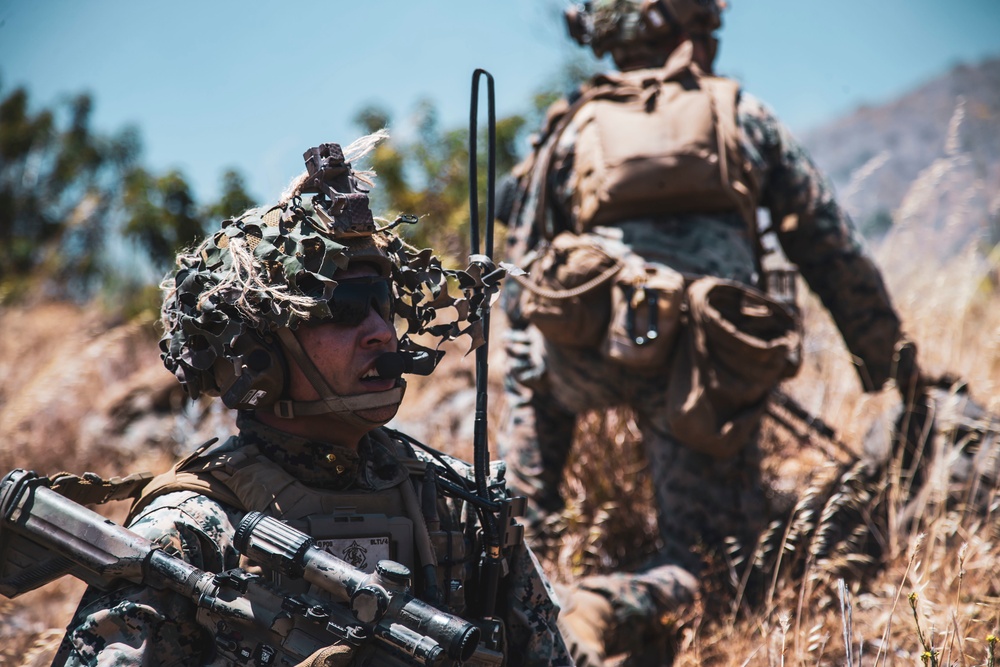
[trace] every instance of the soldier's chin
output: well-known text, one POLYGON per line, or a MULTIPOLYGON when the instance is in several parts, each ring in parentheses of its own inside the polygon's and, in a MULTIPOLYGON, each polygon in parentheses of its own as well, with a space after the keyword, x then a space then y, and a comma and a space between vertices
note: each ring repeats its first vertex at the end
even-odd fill
POLYGON ((360 417, 375 424, 382 425, 390 421, 396 414, 399 408, 398 402, 397 404, 366 409, 356 411, 355 414, 360 417))

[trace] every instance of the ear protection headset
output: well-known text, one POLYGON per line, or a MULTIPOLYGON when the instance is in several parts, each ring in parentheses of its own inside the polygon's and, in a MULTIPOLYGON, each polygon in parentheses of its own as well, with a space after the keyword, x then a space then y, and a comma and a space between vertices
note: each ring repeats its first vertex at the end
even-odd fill
POLYGON ((213 365, 213 372, 219 396, 228 408, 242 410, 252 410, 270 407, 276 403, 285 392, 288 375, 287 362, 276 339, 270 334, 263 336, 253 329, 248 329, 233 341, 231 354, 218 357, 213 365))

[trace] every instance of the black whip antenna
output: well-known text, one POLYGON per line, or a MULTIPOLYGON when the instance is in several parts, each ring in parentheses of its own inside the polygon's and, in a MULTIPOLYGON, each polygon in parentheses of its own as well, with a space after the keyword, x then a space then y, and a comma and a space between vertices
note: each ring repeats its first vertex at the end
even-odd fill
MULTIPOLYGON (((469 189, 470 211, 470 242, 473 261, 479 260, 492 269, 495 181, 496 130, 494 80, 491 74, 482 69, 476 69, 473 74, 469 134, 469 189), (478 153, 477 149, 479 82, 483 76, 487 81, 488 135, 486 199, 486 229, 483 253, 484 257, 480 256, 480 226, 478 185, 478 153)), ((474 465, 477 493, 487 506, 492 505, 488 483, 489 462, 490 458, 487 431, 489 320, 488 306, 483 317, 483 344, 476 349, 476 403, 474 427, 474 465)), ((498 584, 502 566, 503 535, 497 513, 488 509, 481 512, 483 526, 484 558, 481 570, 481 612, 484 617, 492 616, 495 609, 498 584)))

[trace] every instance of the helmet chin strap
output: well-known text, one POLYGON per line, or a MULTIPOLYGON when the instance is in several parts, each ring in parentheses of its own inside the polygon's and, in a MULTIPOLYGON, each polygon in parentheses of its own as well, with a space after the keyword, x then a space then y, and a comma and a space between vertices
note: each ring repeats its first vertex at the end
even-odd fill
POLYGON ((306 353, 292 331, 286 327, 276 332, 285 350, 302 371, 321 398, 316 401, 279 400, 274 407, 275 415, 284 418, 289 418, 334 413, 352 425, 364 428, 375 428, 383 425, 391 419, 379 420, 370 420, 356 413, 360 411, 386 407, 398 407, 402 400, 406 385, 405 381, 400 379, 395 387, 387 391, 376 392, 347 396, 342 396, 335 394, 323 376, 306 353))

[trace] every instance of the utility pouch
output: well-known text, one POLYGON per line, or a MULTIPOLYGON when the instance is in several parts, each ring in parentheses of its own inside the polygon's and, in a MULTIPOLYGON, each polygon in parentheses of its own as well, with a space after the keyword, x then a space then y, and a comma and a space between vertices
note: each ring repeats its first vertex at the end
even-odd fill
POLYGON ((597 347, 605 336, 611 311, 611 279, 622 269, 622 262, 604 251, 599 240, 588 234, 577 235, 570 232, 563 232, 538 249, 538 253, 529 266, 527 277, 516 277, 524 289, 521 306, 523 316, 551 342, 568 347, 597 347))
POLYGON ((680 323, 684 297, 685 280, 679 272, 665 265, 646 262, 636 255, 630 255, 623 270, 618 274, 612 286, 611 309, 611 321, 601 350, 606 358, 645 374, 656 374, 666 367, 675 344, 680 323))
POLYGON ((672 368, 667 400, 667 423, 673 435, 686 446, 718 458, 732 457, 749 441, 765 409, 769 394, 782 380, 796 375, 801 363, 801 328, 798 320, 787 307, 757 290, 733 281, 704 277, 693 282, 688 289, 689 317, 672 368))

